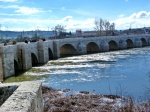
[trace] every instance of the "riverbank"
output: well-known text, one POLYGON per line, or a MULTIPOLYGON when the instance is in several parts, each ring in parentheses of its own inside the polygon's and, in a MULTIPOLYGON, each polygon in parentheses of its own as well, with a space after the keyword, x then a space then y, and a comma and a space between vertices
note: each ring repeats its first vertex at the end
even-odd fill
POLYGON ((43 86, 42 89, 43 96, 44 112, 149 112, 150 110, 150 102, 144 102, 137 104, 139 105, 134 105, 133 100, 130 98, 123 98, 119 96, 113 95, 102 95, 90 93, 91 92, 82 91, 75 93, 72 94, 71 90, 57 90, 43 86))

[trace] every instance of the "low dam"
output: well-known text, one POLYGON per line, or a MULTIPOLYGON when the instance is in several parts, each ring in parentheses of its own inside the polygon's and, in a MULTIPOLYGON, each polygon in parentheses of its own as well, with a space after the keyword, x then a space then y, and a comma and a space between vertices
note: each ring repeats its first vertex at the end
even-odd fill
POLYGON ((14 44, 16 45, 7 45, 5 46, 1 45, 0 48, 0 81, 3 81, 4 79, 13 75, 18 71, 24 71, 29 69, 39 64, 43 64, 48 62, 48 61, 52 59, 56 59, 61 57, 73 55, 82 55, 90 53, 95 53, 106 52, 114 50, 121 50, 131 48, 141 47, 150 45, 150 35, 148 34, 144 34, 142 35, 135 35, 115 36, 100 37, 78 38, 73 38, 59 39, 43 41, 41 40, 36 42, 30 43, 23 43, 25 42, 14 44))

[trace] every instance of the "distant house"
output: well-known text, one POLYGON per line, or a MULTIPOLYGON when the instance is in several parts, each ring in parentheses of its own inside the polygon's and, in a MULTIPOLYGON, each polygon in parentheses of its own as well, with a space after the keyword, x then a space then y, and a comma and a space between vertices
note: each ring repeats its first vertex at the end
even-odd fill
POLYGON ((93 37, 97 36, 97 31, 84 31, 83 33, 82 31, 82 36, 85 37, 93 37))
POLYGON ((77 30, 76 31, 76 36, 79 37, 93 37, 97 36, 97 31, 81 31, 81 29, 77 30))
MULTIPOLYGON (((76 30, 76 36, 79 37, 96 37, 100 36, 99 34, 98 36, 98 31, 86 31, 76 30)), ((101 37, 102 36, 114 36, 119 34, 115 31, 107 31, 107 35, 106 35, 106 31, 102 31, 101 33, 101 37)))
POLYGON ((82 36, 82 32, 81 29, 77 29, 79 30, 76 30, 75 36, 77 37, 81 37, 82 36))

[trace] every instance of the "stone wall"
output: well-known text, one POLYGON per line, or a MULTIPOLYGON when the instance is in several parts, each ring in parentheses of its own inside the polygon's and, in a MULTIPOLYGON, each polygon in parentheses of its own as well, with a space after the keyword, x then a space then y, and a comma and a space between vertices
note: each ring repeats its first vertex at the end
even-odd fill
POLYGON ((9 93, 13 92, 13 94, 2 104, 0 108, 0 112, 43 112, 42 94, 41 86, 41 82, 37 81, 30 81, 32 82, 27 81, 27 82, 16 83, 4 84, 0 84, 0 88, 7 87, 7 88, 10 87, 15 87, 17 88, 14 92, 12 91, 9 93))
POLYGON ((22 43, 24 44, 18 44, 18 55, 17 53, 18 62, 20 66, 19 65, 20 69, 21 70, 27 70, 31 68, 32 68, 32 64, 31 57, 30 48, 29 44, 22 43))
POLYGON ((0 82, 3 81, 3 64, 1 56, 0 57, 0 82))
POLYGON ((34 65, 43 64, 48 62, 49 60, 50 55, 54 55, 53 56, 53 59, 56 59, 62 56, 59 56, 65 54, 71 55, 69 54, 76 54, 80 55, 87 54, 87 47, 88 45, 90 49, 93 49, 89 52, 94 52, 95 50, 93 48, 92 44, 90 45, 91 41, 95 45, 99 47, 99 49, 95 51, 97 52, 102 52, 112 50, 119 50, 128 48, 133 47, 142 47, 143 45, 150 45, 150 36, 149 34, 147 35, 137 35, 117 36, 101 37, 81 38, 71 38, 61 39, 42 41, 41 39, 40 41, 26 44, 24 42, 22 43, 18 43, 14 45, 0 46, 0 81, 3 81, 3 79, 11 76, 15 74, 15 67, 18 70, 26 70, 30 69, 34 65), (128 45, 127 40, 131 40, 131 43, 133 43, 133 45, 128 45), (140 39, 144 39, 145 43, 144 42, 140 39), (50 54, 49 53, 50 49, 52 53, 50 54), (18 65, 17 68, 14 63, 18 65), (111 41, 116 44, 111 44, 109 43, 113 43, 111 41), (68 49, 62 49, 60 48, 65 48, 64 47, 68 49), (68 51, 67 53, 65 52, 68 51))
POLYGON ((4 69, 2 71, 4 72, 0 74, 1 75, 3 75, 3 78, 8 77, 14 75, 15 71, 14 70, 14 46, 13 45, 9 45, 9 46, 0 47, 0 59, 1 57, 0 64, 1 62, 0 66, 1 64, 0 69, 4 69))

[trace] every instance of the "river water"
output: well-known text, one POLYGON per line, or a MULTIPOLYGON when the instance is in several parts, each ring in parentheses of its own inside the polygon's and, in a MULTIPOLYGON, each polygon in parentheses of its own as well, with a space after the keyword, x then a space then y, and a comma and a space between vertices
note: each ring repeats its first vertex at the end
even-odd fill
MULTIPOLYGON (((76 56, 64 58, 61 58, 57 60, 53 60, 48 62, 48 63, 43 66, 38 67, 34 67, 30 70, 21 75, 22 76, 13 77, 13 81, 32 80, 31 76, 39 77, 38 78, 38 80, 41 80, 43 84, 44 85, 57 89, 71 89, 73 93, 74 92, 82 90, 83 91, 87 91, 100 94, 115 94, 123 96, 129 96, 135 98, 146 99, 149 93, 148 93, 150 89, 150 47, 146 47, 142 48, 136 48, 125 50, 116 51, 101 53, 84 55, 80 56, 76 56)), ((6 82, 12 81, 12 77, 11 79, 7 79, 6 82)))

